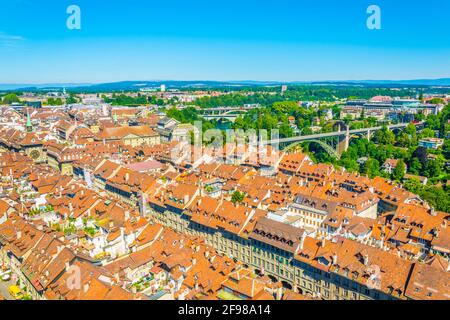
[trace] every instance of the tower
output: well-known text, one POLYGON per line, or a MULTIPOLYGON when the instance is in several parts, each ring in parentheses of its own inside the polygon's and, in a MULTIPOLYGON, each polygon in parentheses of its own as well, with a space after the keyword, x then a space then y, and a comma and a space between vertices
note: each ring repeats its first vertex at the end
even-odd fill
POLYGON ((31 120, 28 109, 27 111, 27 114, 26 129, 27 132, 32 132, 33 130, 33 128, 31 120))

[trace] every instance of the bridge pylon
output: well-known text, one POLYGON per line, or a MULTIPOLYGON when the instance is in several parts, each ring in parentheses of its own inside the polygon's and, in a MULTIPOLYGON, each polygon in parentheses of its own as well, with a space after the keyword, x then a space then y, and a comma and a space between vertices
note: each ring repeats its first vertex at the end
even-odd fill
POLYGON ((336 150, 339 155, 341 155, 346 151, 347 151, 349 147, 350 137, 349 127, 347 124, 346 128, 346 132, 345 136, 339 136, 339 139, 336 150))

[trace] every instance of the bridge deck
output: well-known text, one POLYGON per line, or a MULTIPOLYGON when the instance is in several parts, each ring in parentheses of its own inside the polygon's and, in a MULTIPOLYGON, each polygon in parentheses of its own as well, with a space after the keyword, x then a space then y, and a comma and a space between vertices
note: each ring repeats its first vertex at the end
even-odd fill
MULTIPOLYGON (((291 137, 264 141, 263 144, 269 144, 285 143, 296 142, 306 140, 311 140, 323 138, 332 137, 344 136, 348 133, 345 129, 344 131, 340 131, 334 132, 324 133, 309 135, 291 137)), ((374 131, 381 130, 383 126, 379 126, 375 127, 367 128, 348 130, 349 135, 354 134, 362 133, 366 133, 366 134, 370 131, 374 131)), ((409 123, 404 123, 400 124, 386 126, 390 129, 402 128, 406 127, 409 123)), ((414 125, 418 126, 424 124, 421 122, 414 125)))

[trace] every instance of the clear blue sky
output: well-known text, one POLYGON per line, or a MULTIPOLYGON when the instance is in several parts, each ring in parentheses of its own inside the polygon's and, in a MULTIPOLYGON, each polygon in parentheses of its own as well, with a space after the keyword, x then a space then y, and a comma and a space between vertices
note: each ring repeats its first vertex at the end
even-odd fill
POLYGON ((371 79, 408 79, 450 77, 450 1, 444 0, 248 0, 1 0, 0 5, 0 83, 107 82, 111 81, 167 79, 188 80, 276 80, 283 81, 306 80, 371 79), (66 26, 66 7, 76 3, 81 9, 82 30, 68 30, 66 26), (370 30, 366 28, 367 6, 375 4, 381 8, 382 30, 370 30))

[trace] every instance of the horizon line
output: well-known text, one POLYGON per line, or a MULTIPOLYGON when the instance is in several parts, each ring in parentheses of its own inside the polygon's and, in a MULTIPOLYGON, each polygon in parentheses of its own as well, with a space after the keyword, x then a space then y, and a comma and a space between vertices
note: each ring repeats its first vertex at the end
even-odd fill
POLYGON ((428 78, 419 78, 407 79, 403 78, 389 79, 339 79, 313 80, 259 80, 245 79, 241 80, 205 79, 158 79, 136 80, 115 80, 96 82, 73 82, 69 81, 65 82, 47 82, 17 83, 19 82, 11 83, 1 82, 0 85, 30 85, 28 86, 37 85, 93 85, 126 82, 165 82, 163 81, 172 82, 220 82, 244 82, 267 83, 299 83, 328 82, 362 82, 385 81, 393 82, 398 81, 423 81, 450 80, 450 74, 448 77, 428 78))

